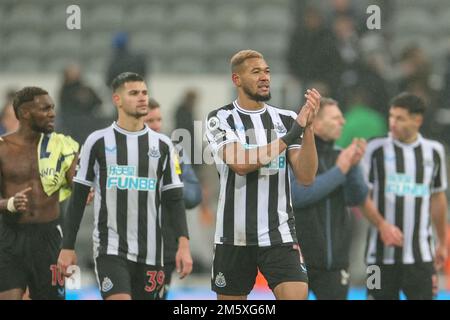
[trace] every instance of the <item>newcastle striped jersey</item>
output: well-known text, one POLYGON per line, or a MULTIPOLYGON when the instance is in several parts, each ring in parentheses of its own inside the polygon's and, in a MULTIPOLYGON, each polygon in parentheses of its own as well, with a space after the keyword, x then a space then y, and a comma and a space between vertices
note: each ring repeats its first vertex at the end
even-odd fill
POLYGON ((161 231, 160 206, 161 192, 174 188, 184 187, 178 175, 179 166, 173 151, 173 146, 169 138, 153 131, 146 126, 139 132, 130 132, 120 128, 115 122, 109 127, 93 132, 87 139, 81 151, 79 166, 74 181, 95 188, 94 212, 95 216, 95 224, 93 238, 95 257, 100 254, 119 255, 131 261, 143 263, 150 265, 162 265, 163 259, 163 245, 161 231))
MULTIPOLYGON (((235 102, 212 112, 208 116, 206 126, 206 135, 219 174, 220 184, 220 191, 218 203, 215 239, 215 244, 229 244, 239 246, 268 246, 281 243, 297 242, 290 196, 290 184, 288 174, 286 151, 282 153, 269 164, 259 170, 240 177, 226 165, 218 155, 218 151, 225 145, 229 143, 240 143, 246 148, 253 148, 265 145, 282 136, 290 129, 297 116, 294 112, 280 109, 265 104, 261 110, 255 111, 244 110, 235 102)), ((289 148, 300 148, 300 138, 298 143, 289 148)))
POLYGON ((408 144, 401 143, 391 137, 377 138, 368 143, 367 150, 363 161, 369 186, 372 190, 372 197, 377 208, 387 221, 402 230, 404 238, 403 247, 384 246, 376 228, 372 225, 369 230, 366 252, 366 260, 368 264, 394 264, 399 263, 408 264, 433 261, 434 252, 430 210, 430 196, 434 193, 444 191, 447 187, 447 181, 444 148, 439 142, 426 139, 419 135, 418 139, 414 143, 408 144))

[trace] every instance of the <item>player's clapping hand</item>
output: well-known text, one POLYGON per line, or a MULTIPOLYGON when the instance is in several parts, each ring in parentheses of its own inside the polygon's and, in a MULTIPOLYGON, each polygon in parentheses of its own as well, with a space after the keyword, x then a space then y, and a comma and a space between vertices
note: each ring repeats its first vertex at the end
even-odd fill
POLYGON ((354 138, 352 144, 353 146, 354 144, 354 153, 352 159, 352 165, 357 165, 364 155, 366 149, 367 143, 365 139, 361 138, 354 138))
POLYGON ((320 103, 321 95, 317 90, 313 88, 312 90, 308 89, 305 95, 306 101, 299 113, 297 117, 297 121, 300 126, 304 128, 312 124, 313 121, 318 112, 320 107, 320 103))
POLYGON ((353 164, 352 162, 356 152, 355 148, 356 148, 354 144, 351 144, 346 148, 342 150, 336 160, 336 164, 343 174, 347 174, 353 164))

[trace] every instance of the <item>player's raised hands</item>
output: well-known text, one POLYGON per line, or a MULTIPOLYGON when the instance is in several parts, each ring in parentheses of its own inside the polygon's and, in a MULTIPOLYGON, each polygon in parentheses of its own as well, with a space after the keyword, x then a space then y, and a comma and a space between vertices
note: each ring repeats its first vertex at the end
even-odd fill
POLYGON ((304 128, 312 124, 313 121, 318 112, 320 107, 320 103, 321 95, 317 90, 313 88, 314 89, 308 89, 305 95, 306 101, 299 113, 297 117, 297 121, 300 126, 304 128))

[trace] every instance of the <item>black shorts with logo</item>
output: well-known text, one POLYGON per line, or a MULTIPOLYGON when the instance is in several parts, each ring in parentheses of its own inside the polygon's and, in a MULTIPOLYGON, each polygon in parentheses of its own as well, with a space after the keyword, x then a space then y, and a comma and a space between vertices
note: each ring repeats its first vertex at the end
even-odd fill
POLYGON ((162 298, 164 294, 164 286, 165 276, 163 268, 130 261, 122 257, 113 255, 100 255, 95 260, 95 266, 100 293, 104 299, 114 294, 129 294, 133 300, 157 300, 162 298))
POLYGON ((368 288, 368 299, 381 300, 398 300, 400 297, 400 292, 402 290, 408 300, 431 300, 433 297, 433 290, 432 277, 435 272, 433 262, 421 262, 423 263, 407 264, 379 265, 379 269, 379 286, 375 285, 374 277, 378 275, 372 274, 368 275, 368 283, 374 284, 372 288, 368 288))
POLYGON ((46 299, 55 300, 65 300, 65 290, 64 277, 57 270, 57 261, 61 247, 61 228, 56 220, 49 223, 27 224, 10 224, 0 221, 0 292, 7 291, 13 289, 20 289, 25 290, 28 286, 31 299, 42 300, 46 299))
POLYGON ((324 269, 315 269, 311 267, 308 267, 309 290, 313 292, 317 300, 346 300, 348 293, 350 281, 350 275, 347 269, 328 270, 324 269))
POLYGON ((253 288, 257 274, 259 269, 268 282, 269 287, 273 290, 279 284, 284 282, 293 281, 308 282, 308 278, 306 268, 301 253, 299 244, 282 244, 268 247, 246 246, 238 246, 217 244, 215 248, 212 277, 211 282, 212 290, 219 294, 226 295, 248 295, 253 288))

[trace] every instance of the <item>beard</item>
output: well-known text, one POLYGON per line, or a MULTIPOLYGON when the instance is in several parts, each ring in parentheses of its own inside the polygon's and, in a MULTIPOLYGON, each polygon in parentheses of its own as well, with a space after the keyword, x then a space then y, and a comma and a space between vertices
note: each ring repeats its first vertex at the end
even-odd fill
POLYGON ((124 109, 123 108, 124 113, 128 116, 133 117, 137 119, 143 118, 143 117, 147 116, 148 112, 148 110, 142 111, 137 109, 132 111, 131 111, 124 109))
POLYGON ((53 127, 45 127, 38 125, 34 120, 31 124, 31 126, 32 130, 40 133, 49 134, 55 131, 53 127))
POLYGON ((251 92, 249 88, 245 86, 243 86, 243 90, 248 97, 255 101, 259 102, 263 102, 268 101, 271 99, 271 94, 269 90, 269 93, 266 95, 262 95, 255 93, 251 92))

